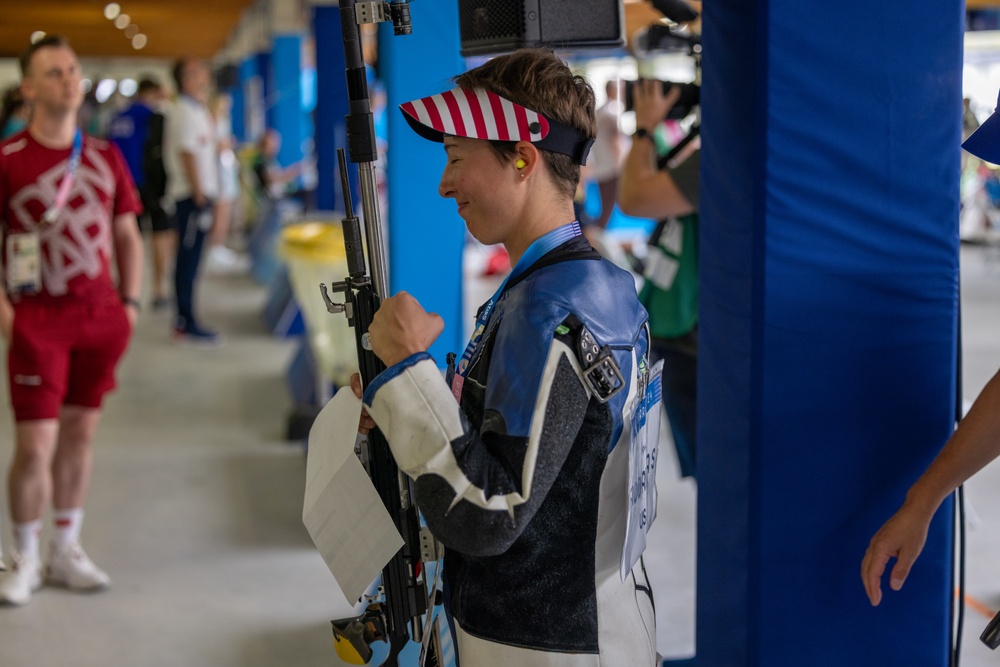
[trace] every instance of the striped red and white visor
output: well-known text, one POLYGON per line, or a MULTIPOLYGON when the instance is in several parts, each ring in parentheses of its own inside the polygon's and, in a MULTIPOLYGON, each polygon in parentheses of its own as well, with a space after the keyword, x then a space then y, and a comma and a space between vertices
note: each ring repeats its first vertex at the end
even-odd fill
POLYGON ((455 89, 402 104, 400 108, 409 125, 421 136, 432 141, 443 142, 445 136, 455 136, 475 139, 499 141, 527 141, 543 149, 573 157, 580 165, 585 164, 593 140, 575 128, 561 124, 485 89, 455 89))

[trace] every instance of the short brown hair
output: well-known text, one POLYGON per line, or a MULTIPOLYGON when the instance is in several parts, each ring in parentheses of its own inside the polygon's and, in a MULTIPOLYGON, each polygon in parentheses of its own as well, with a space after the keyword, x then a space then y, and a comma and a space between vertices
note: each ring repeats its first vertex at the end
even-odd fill
POLYGON ((175 60, 172 67, 172 77, 177 87, 177 93, 183 93, 183 81, 187 64, 191 59, 186 57, 182 57, 175 60))
MULTIPOLYGON (((522 49, 512 53, 494 58, 483 65, 456 77, 455 84, 466 89, 486 89, 513 102, 580 131, 590 138, 596 137, 595 95, 585 77, 573 74, 567 65, 547 49, 522 49)), ((580 166, 572 157, 541 149, 558 188, 570 198, 574 195, 580 179, 580 166)), ((491 146, 500 159, 511 159, 514 153, 514 142, 490 141, 491 146)))
POLYGON ((158 81, 149 76, 145 76, 138 82, 137 93, 139 95, 161 91, 161 86, 158 81))
POLYGON ((44 48, 72 48, 69 43, 64 37, 57 35, 48 35, 32 43, 19 57, 19 61, 22 77, 26 77, 30 70, 31 61, 35 53, 44 48))

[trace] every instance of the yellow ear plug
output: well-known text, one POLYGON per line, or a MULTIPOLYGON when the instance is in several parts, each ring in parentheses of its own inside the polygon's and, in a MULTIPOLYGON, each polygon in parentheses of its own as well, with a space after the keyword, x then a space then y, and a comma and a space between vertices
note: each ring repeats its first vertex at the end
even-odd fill
POLYGON ((515 165, 518 170, 523 169, 526 165, 527 164, 524 160, 519 158, 515 161, 515 165))

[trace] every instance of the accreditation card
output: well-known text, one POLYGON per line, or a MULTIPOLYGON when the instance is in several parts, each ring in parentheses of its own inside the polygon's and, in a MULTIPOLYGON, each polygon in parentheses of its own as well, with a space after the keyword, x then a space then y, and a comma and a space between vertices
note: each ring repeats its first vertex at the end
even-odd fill
POLYGON ((36 232, 10 233, 6 239, 6 268, 7 290, 9 295, 34 294, 41 290, 41 244, 39 234, 36 232))

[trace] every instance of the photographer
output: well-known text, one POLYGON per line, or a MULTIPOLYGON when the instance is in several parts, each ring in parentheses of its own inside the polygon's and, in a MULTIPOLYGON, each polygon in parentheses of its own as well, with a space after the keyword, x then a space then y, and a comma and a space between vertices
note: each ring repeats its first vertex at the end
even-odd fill
POLYGON ((675 84, 665 94, 660 81, 642 80, 632 85, 632 104, 636 117, 636 131, 620 177, 618 205, 628 215, 652 218, 660 221, 649 241, 649 256, 644 273, 645 282, 639 299, 649 313, 649 322, 653 336, 652 357, 663 360, 663 403, 670 423, 682 477, 695 477, 697 297, 697 262, 699 171, 699 142, 697 136, 661 167, 655 132, 680 99, 681 89, 675 84))

